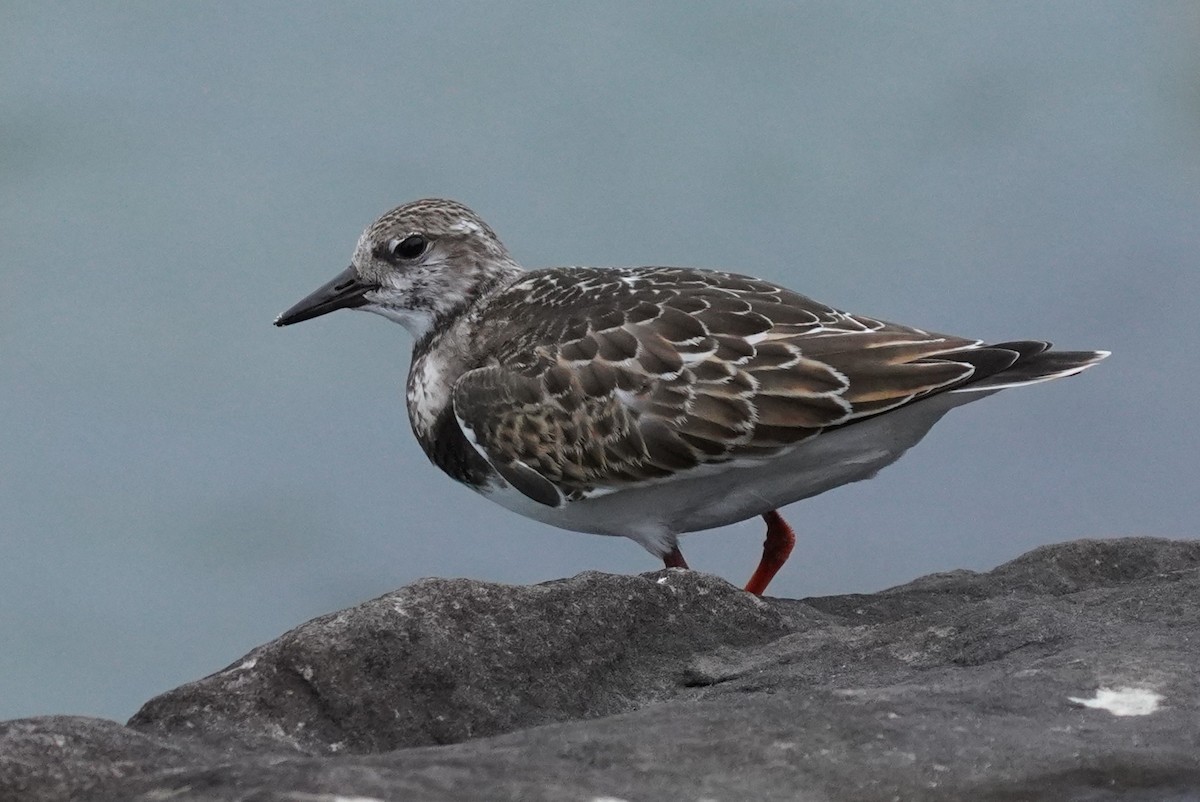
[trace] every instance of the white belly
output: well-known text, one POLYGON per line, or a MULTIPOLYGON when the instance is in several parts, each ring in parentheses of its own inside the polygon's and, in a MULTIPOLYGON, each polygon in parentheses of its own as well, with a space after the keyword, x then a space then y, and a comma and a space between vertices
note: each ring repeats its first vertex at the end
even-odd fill
POLYGON ((943 394, 820 435, 770 459, 702 467, 684 475, 589 498, 557 507, 541 505, 505 484, 480 491, 491 500, 522 515, 566 530, 630 537, 654 553, 662 553, 681 534, 727 525, 754 517, 845 484, 870 478, 922 439, 936 421, 951 408, 983 397, 991 393, 943 394))

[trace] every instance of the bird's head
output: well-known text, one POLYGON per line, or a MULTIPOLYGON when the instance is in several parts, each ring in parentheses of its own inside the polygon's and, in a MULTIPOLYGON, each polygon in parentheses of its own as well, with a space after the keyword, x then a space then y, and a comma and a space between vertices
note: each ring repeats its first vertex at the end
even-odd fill
POLYGON ((350 266, 275 319, 276 326, 287 326, 346 307, 373 312, 403 324, 418 340, 434 328, 437 321, 461 312, 483 293, 521 270, 489 226, 466 206, 450 200, 428 199, 405 204, 388 212, 366 228, 359 239, 350 266))

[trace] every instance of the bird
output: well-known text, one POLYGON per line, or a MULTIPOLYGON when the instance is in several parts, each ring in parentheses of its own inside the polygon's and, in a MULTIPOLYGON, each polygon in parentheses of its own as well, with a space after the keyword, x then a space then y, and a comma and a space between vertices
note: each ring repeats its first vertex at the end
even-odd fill
POLYGON ((797 539, 779 508, 845 484, 871 478, 923 438, 948 410, 1006 389, 1077 374, 1110 355, 1107 351, 1057 351, 1039 339, 986 343, 840 311, 777 284, 737 273, 682 267, 559 267, 525 270, 481 217, 459 202, 431 197, 388 210, 361 233, 348 267, 276 318, 275 326, 290 326, 343 308, 371 312, 402 324, 414 340, 405 398, 412 430, 427 458, 450 477, 514 512, 561 529, 631 538, 671 568, 689 568, 679 545, 680 536, 761 516, 767 525, 762 556, 744 590, 761 596, 789 557, 797 539))

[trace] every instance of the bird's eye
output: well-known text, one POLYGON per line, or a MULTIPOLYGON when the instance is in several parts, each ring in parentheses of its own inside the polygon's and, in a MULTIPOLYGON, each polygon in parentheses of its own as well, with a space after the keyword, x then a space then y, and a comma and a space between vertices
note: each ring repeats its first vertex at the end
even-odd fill
POLYGON ((401 240, 393 240, 389 245, 390 254, 395 258, 407 260, 415 259, 425 252, 428 245, 428 240, 420 234, 412 234, 401 240))

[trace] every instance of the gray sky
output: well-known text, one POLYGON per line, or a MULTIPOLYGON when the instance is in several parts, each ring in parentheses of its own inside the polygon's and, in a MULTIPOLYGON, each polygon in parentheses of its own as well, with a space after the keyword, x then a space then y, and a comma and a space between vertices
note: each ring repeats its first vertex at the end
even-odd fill
MULTIPOLYGON (((431 575, 530 583, 596 570, 638 573, 659 564, 631 541, 568 533, 519 518, 457 486, 427 463, 410 434, 401 396, 411 343, 400 326, 349 311, 278 331, 273 316, 343 268, 361 228, 390 206, 426 195, 454 197, 476 208, 525 264, 684 264, 757 274, 851 311, 983 339, 1047 338, 1066 348, 1110 348, 1116 355, 1082 377, 1006 393, 951 413, 920 446, 874 481, 843 488, 787 509, 801 541, 771 591, 792 596, 871 591, 933 571, 988 568, 1040 544, 1082 537, 1197 535, 1196 298, 1200 296, 1200 13, 1194 3, 716 4, 669 2, 585 8, 554 3, 9 4, 0 36, 0 456, 0 717, 67 712, 124 718, 152 694, 213 671, 301 621, 431 575)), ((758 559, 763 527, 756 521, 684 539, 691 565, 743 583, 758 559)))

